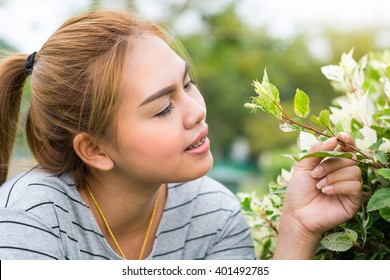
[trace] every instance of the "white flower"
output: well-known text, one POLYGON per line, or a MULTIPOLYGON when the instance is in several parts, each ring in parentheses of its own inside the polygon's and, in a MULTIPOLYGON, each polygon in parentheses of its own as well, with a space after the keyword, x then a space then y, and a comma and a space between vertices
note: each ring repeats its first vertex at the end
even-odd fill
POLYGON ((351 127, 352 118, 351 114, 347 111, 339 108, 334 107, 330 107, 331 114, 330 117, 330 121, 335 125, 339 124, 342 126, 342 130, 345 132, 350 133, 352 132, 351 127))
POLYGON ((329 65, 321 67, 321 71, 325 76, 328 80, 341 81, 343 81, 344 77, 344 75, 343 71, 341 67, 337 65, 329 65))
POLYGON ((356 61, 353 58, 353 50, 352 50, 347 54, 343 53, 341 59, 340 65, 346 74, 351 74, 357 65, 356 61))
POLYGON ((290 171, 285 170, 287 169, 283 169, 282 168, 281 173, 277 178, 277 181, 278 185, 283 186, 287 186, 290 180, 292 175, 293 169, 290 171))
POLYGON ((369 152, 371 151, 370 147, 377 142, 377 135, 376 130, 373 129, 369 127, 366 126, 362 128, 359 131, 362 136, 362 139, 356 139, 356 146, 361 150, 365 152, 369 152))
POLYGON ((384 88, 386 96, 390 99, 390 82, 388 81, 386 81, 385 84, 384 88))
POLYGON ((390 82, 388 78, 386 77, 381 77, 379 80, 380 82, 384 84, 384 91, 387 97, 390 99, 390 82))
POLYGON ((312 134, 305 132, 301 131, 299 135, 298 142, 300 149, 300 151, 308 151, 314 144, 318 142, 318 139, 312 134))
MULTIPOLYGON (((372 117, 375 112, 375 108, 372 102, 368 97, 368 92, 359 97, 352 94, 347 95, 347 99, 339 99, 338 103, 339 103, 342 111, 345 111, 341 114, 350 114, 350 116, 364 126, 368 126, 368 127, 372 125, 373 117, 372 117)), ((350 132, 349 130, 345 132, 350 132)))
POLYGON ((389 153, 390 153, 390 140, 385 138, 383 138, 383 142, 379 147, 378 149, 384 152, 389 153))

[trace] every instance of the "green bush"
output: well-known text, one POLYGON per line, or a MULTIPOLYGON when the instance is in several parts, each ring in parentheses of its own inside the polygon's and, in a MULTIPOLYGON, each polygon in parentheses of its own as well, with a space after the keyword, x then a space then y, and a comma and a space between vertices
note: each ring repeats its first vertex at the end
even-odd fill
MULTIPOLYGON (((362 185, 364 197, 361 209, 353 219, 325 233, 318 246, 316 259, 390 259, 390 51, 371 53, 362 57, 358 62, 353 59, 353 51, 342 55, 340 64, 321 67, 321 71, 341 95, 334 100, 329 108, 321 111, 317 116, 310 114, 310 99, 306 93, 297 88, 294 99, 294 117, 290 117, 284 110, 281 104, 277 87, 269 82, 266 70, 262 82, 254 81, 256 96, 252 98, 252 102, 244 105, 254 111, 259 109, 275 117, 279 120, 281 130, 285 132, 299 131, 298 139, 300 154, 289 157, 297 161, 305 157, 351 157, 351 153, 333 152, 306 154, 311 145, 318 140, 322 141, 335 136, 342 131, 350 133, 355 140, 356 147, 352 147, 363 175, 362 185)), ((257 256, 262 259, 269 259, 273 257, 278 231, 278 222, 283 206, 284 194, 290 178, 291 170, 282 170, 276 182, 269 185, 269 193, 261 197, 255 194, 242 193, 238 194, 244 212, 252 228, 255 241, 257 256)))

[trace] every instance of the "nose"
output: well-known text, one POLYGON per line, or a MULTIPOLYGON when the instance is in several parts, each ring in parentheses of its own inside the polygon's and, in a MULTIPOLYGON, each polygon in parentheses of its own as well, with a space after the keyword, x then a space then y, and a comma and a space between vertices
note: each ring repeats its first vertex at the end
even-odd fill
POLYGON ((193 97, 187 95, 185 99, 184 110, 184 125, 185 129, 191 129, 206 119, 206 106, 203 98, 199 92, 199 96, 193 97))

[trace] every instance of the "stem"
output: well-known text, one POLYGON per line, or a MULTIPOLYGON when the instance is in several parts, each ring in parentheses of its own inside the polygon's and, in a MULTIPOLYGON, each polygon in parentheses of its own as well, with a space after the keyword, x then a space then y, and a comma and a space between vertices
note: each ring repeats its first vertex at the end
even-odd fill
POLYGON ((304 120, 309 127, 312 128, 312 127, 308 120, 306 119, 308 118, 304 118, 304 120))
POLYGON ((336 137, 336 136, 333 131, 332 131, 330 127, 326 126, 327 130, 332 134, 332 137, 336 137))
MULTIPOLYGON (((351 94, 352 92, 355 96, 356 98, 357 96, 357 89, 353 86, 352 79, 350 75, 346 75, 346 79, 348 83, 349 88, 350 86, 351 94)), ((346 72, 345 70, 344 72, 346 72)))
POLYGON ((353 245, 358 248, 362 251, 364 251, 363 247, 360 246, 357 242, 353 242, 353 245))
POLYGON ((311 125, 309 126, 296 122, 295 121, 291 119, 287 116, 287 118, 283 116, 282 119, 290 124, 294 124, 299 126, 307 130, 309 130, 316 133, 316 134, 321 135, 325 137, 330 138, 333 136, 329 135, 328 135, 312 127, 311 125))
POLYGON ((279 234, 278 230, 272 221, 269 220, 267 214, 266 214, 264 209, 261 209, 260 217, 266 222, 270 229, 271 228, 276 234, 277 235, 279 234))
POLYGON ((277 228, 276 227, 272 222, 273 221, 269 221, 267 217, 265 220, 271 229, 276 232, 277 236, 278 234, 279 233, 277 228))
MULTIPOLYGON (((346 147, 355 152, 360 154, 364 157, 372 162, 372 164, 369 164, 365 162, 361 162, 361 163, 365 164, 370 165, 376 168, 386 168, 388 167, 380 163, 375 163, 375 162, 374 158, 369 155, 368 155, 359 149, 354 146, 337 139, 339 145, 346 147)), ((334 137, 334 133, 333 135, 329 135, 322 132, 314 128, 309 124, 308 126, 294 121, 287 116, 282 116, 282 121, 284 121, 290 124, 298 125, 299 126, 307 130, 309 130, 319 135, 321 135, 328 138, 334 137)), ((355 160, 359 162, 361 161, 355 160)))
POLYGON ((355 152, 360 154, 366 158, 374 162, 374 161, 373 157, 370 156, 366 154, 362 151, 355 147, 347 143, 345 143, 341 141, 338 138, 338 144, 342 146, 346 147, 354 151, 355 152))

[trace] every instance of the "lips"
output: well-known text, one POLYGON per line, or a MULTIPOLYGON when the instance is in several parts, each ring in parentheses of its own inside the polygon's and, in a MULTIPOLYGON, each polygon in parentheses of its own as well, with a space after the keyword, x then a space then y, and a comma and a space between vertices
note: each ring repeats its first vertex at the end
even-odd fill
POLYGON ((203 138, 199 141, 193 145, 187 148, 186 150, 191 150, 196 148, 200 146, 206 141, 206 137, 204 138, 203 138))
POLYGON ((206 142, 208 133, 208 129, 207 128, 201 132, 198 136, 186 149, 186 151, 189 151, 197 148, 201 146, 206 142))

